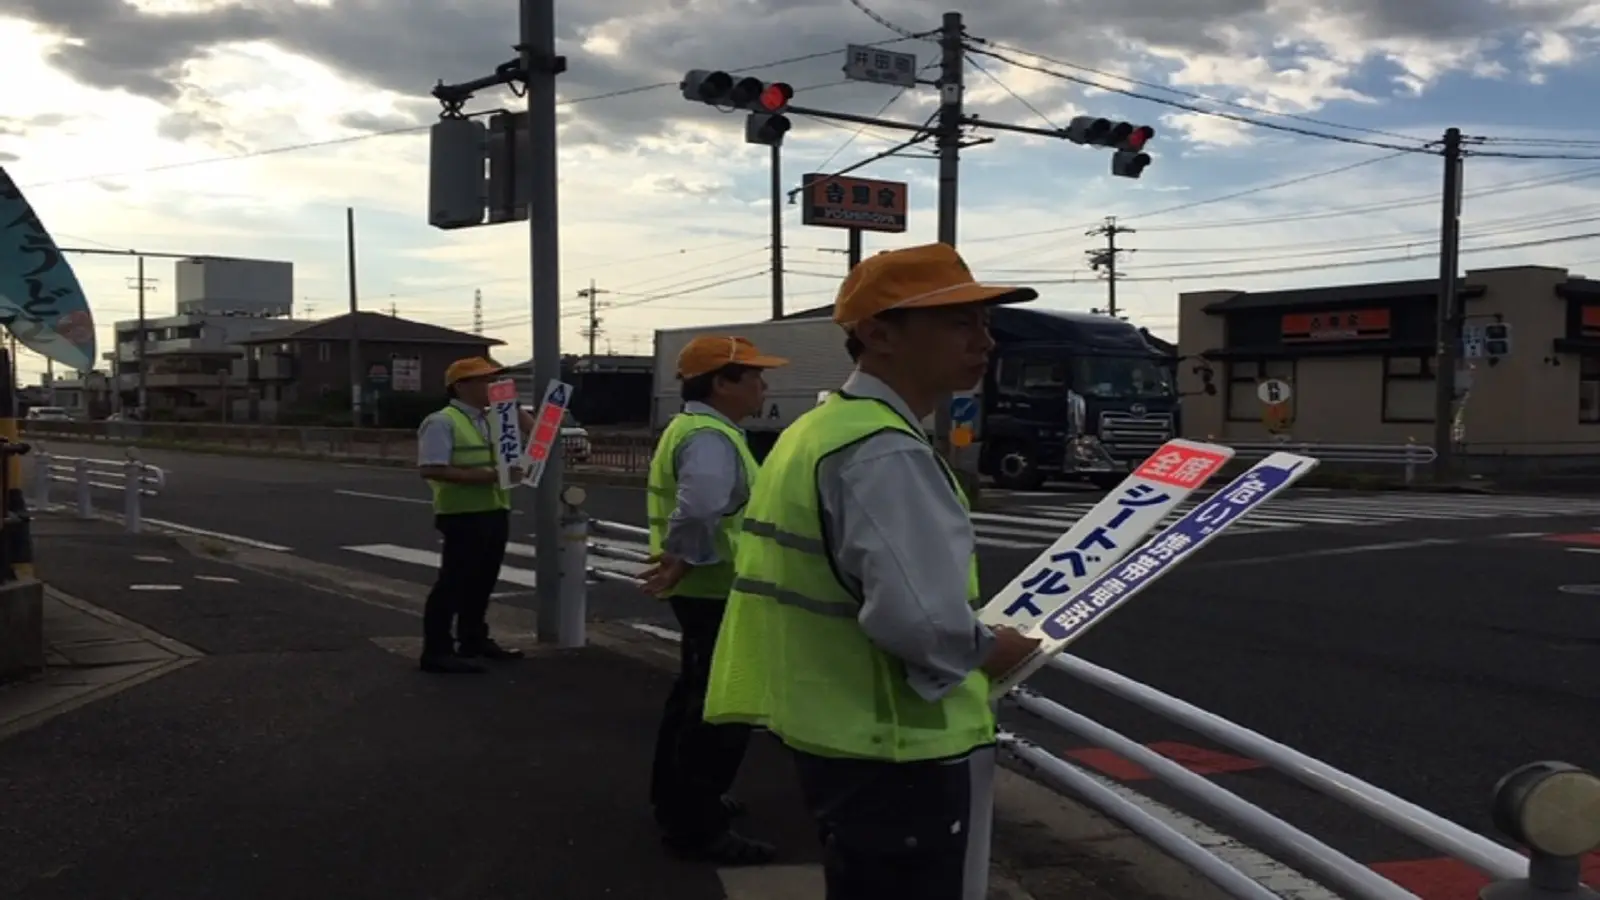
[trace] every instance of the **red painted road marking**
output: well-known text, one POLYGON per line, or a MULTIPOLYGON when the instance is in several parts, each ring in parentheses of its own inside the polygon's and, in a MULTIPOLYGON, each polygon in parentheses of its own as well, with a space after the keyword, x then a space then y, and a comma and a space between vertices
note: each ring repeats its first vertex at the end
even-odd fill
MULTIPOLYGON (((1491 881, 1487 876, 1462 862, 1449 858, 1384 862, 1371 865, 1373 870, 1425 900, 1476 900, 1479 891, 1491 881)), ((1600 852, 1585 855, 1582 869, 1584 882, 1592 886, 1600 883, 1600 852)))
POLYGON ((1600 533, 1573 533, 1571 534, 1560 534, 1544 536, 1543 540, 1552 542, 1578 544, 1592 546, 1600 546, 1600 533))
MULTIPOLYGON (((1264 764, 1257 761, 1187 744, 1175 742, 1153 742, 1145 745, 1150 749, 1200 775, 1206 776, 1224 773, 1247 771, 1264 768, 1264 764)), ((1109 750, 1102 748, 1081 748, 1069 751, 1066 755, 1111 777, 1123 781, 1149 780, 1155 777, 1143 767, 1109 750)))

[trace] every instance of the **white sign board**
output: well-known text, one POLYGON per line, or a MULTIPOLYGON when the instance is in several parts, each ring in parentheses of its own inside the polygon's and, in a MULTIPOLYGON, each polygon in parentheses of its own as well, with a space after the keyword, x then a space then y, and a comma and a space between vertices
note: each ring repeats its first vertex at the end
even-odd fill
POLYGON ((539 408, 535 416, 534 432, 530 437, 525 453, 524 465, 526 470, 522 484, 537 487, 546 467, 551 450, 559 439, 562 425, 572 397, 573 387, 553 378, 548 384, 539 408))
POLYGON ((509 378, 492 383, 489 387, 489 396, 493 414, 490 418, 491 434, 500 487, 507 490, 512 487, 510 468, 518 463, 522 447, 518 413, 519 407, 515 382, 509 378))
POLYGON ((886 50, 881 48, 858 45, 848 45, 846 51, 846 62, 843 69, 846 79, 912 88, 916 86, 917 67, 915 54, 886 50))
POLYGON ((1485 357, 1486 333, 1486 326, 1479 324, 1464 325, 1462 331, 1462 356, 1466 359, 1473 359, 1485 357))
POLYGON ((1268 379, 1263 381, 1258 385, 1257 394, 1260 401, 1265 404, 1272 405, 1289 401, 1293 395, 1292 389, 1288 383, 1279 379, 1268 379))
POLYGON ((397 356, 391 358, 391 388, 397 392, 420 392, 422 388, 421 367, 421 361, 419 357, 401 357, 397 356))

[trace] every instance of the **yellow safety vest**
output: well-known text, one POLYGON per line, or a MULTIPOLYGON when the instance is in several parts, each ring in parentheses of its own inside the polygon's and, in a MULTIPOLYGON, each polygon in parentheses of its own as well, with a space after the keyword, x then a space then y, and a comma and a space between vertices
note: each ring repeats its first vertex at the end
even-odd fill
MULTIPOLYGON (((714 653, 704 717, 712 723, 739 722, 765 727, 793 748, 816 755, 902 762, 955 756, 995 741, 995 717, 988 699, 989 679, 976 671, 937 702, 928 702, 906 685, 905 665, 874 645, 856 621, 863 600, 838 578, 823 532, 817 468, 829 456, 886 430, 900 430, 926 442, 926 436, 885 402, 835 395, 806 413, 784 431, 757 476, 736 559, 736 578, 714 653)), ((975 609, 980 603, 976 554, 969 567, 967 594, 975 609)), ((968 509, 968 500, 947 468, 952 490, 968 509)))
MULTIPOLYGON (((750 452, 743 434, 736 428, 717 417, 703 414, 682 413, 674 417, 663 433, 653 454, 647 481, 647 509, 650 533, 649 550, 654 555, 662 553, 670 516, 676 505, 678 484, 676 465, 677 454, 682 445, 691 435, 704 430, 714 430, 728 437, 739 455, 746 497, 754 481, 759 465, 750 452)), ((743 516, 743 505, 721 518, 716 533, 716 549, 722 562, 708 566, 692 567, 686 577, 664 595, 720 599, 727 597, 733 582, 735 550, 743 516)))
MULTIPOLYGON (((456 514, 511 509, 510 492, 496 484, 460 484, 429 479, 428 483, 432 492, 434 513, 439 514, 456 514)), ((453 467, 466 468, 477 468, 495 465, 494 449, 469 417, 460 408, 450 405, 442 411, 453 426, 453 447, 449 465, 453 467)))

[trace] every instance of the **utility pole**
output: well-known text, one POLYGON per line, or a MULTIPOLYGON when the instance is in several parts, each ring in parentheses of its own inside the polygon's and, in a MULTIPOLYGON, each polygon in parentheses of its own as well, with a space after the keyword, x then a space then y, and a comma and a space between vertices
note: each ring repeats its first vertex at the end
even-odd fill
POLYGON ((1444 172, 1443 177, 1439 289, 1436 313, 1435 395, 1434 414, 1435 480, 1443 480, 1450 476, 1454 460, 1454 415, 1456 376, 1462 318, 1458 305, 1458 281, 1463 162, 1461 130, 1451 127, 1445 133, 1443 143, 1444 172))
POLYGON ((362 373, 359 326, 355 234, 353 207, 347 207, 346 223, 348 296, 350 323, 349 358, 349 374, 352 394, 351 399, 352 428, 362 427, 362 373))
MULTIPOLYGON (((964 30, 961 13, 948 11, 943 17, 939 41, 941 52, 941 66, 939 79, 940 107, 935 137, 939 161, 937 234, 939 242, 955 247, 957 243, 959 157, 963 123, 964 66, 964 30)), ((974 503, 979 484, 976 453, 955 454, 951 441, 952 420, 950 397, 942 397, 935 411, 935 445, 948 462, 974 503)))
POLYGON ((777 141, 770 146, 770 178, 771 288, 772 320, 782 319, 784 313, 784 267, 783 244, 781 148, 777 141))
MULTIPOLYGON (((445 108, 430 137, 430 224, 443 228, 468 227, 491 224, 524 219, 528 222, 533 383, 538 391, 561 376, 561 312, 556 91, 558 76, 567 70, 567 59, 556 54, 554 0, 520 0, 517 58, 495 66, 491 74, 457 84, 438 83, 431 93, 445 108), (475 92, 496 86, 520 84, 527 105, 524 113, 502 112, 490 119, 498 137, 493 138, 461 110, 475 92), (486 211, 483 200, 486 190, 491 204, 486 211)), ((557 441, 546 460, 544 473, 534 491, 534 522, 536 559, 537 633, 539 642, 581 647, 584 625, 579 612, 562 608, 563 453, 557 441)))
POLYGON ((595 280, 591 278, 588 289, 578 291, 578 296, 588 300, 588 319, 587 326, 581 331, 588 343, 588 353, 589 367, 593 369, 596 353, 596 344, 598 336, 602 333, 598 310, 601 305, 597 299, 599 295, 612 292, 596 288, 595 280))
POLYGON ((1118 316, 1117 301, 1117 259, 1119 253, 1136 251, 1118 247, 1116 241, 1117 235, 1136 233, 1135 229, 1117 226, 1115 216, 1108 216, 1102 225, 1085 233, 1089 236, 1104 236, 1107 240, 1107 247, 1103 249, 1086 251, 1092 269, 1105 272, 1108 286, 1108 301, 1107 314, 1114 318, 1118 316))
POLYGON ((473 333, 481 336, 483 333, 483 315, 482 294, 481 290, 474 290, 472 318, 473 333))
MULTIPOLYGON (((146 326, 146 294, 152 280, 147 278, 145 272, 145 255, 137 255, 136 276, 128 286, 137 292, 137 331, 136 335, 137 383, 136 405, 141 417, 148 415, 147 396, 146 326)), ((113 358, 120 359, 120 349, 113 358)), ((120 397, 120 383, 116 394, 120 397)), ((117 379, 120 381, 120 370, 117 379)))

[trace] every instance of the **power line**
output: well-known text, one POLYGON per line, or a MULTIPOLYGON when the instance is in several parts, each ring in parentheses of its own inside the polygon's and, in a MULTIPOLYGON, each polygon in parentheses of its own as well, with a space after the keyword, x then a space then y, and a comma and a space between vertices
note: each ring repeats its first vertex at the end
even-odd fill
MULTIPOLYGON (((204 165, 239 161, 267 156, 338 146, 404 134, 416 133, 430 129, 433 123, 370 132, 331 139, 283 145, 229 155, 157 165, 134 170, 78 176, 26 185, 23 189, 31 191, 50 187, 108 179, 118 179, 204 165)), ((642 85, 561 101, 558 108, 611 99, 678 86, 677 80, 642 85)), ((841 50, 830 50, 730 69, 729 72, 747 72, 837 55, 841 50)), ((909 38, 900 37, 872 43, 866 46, 882 46, 901 42, 909 38)), ((844 82, 834 82, 800 90, 812 90, 844 82)))
POLYGON ((992 57, 1008 64, 1081 85, 1207 116, 1302 136, 1407 153, 1437 155, 1438 151, 1431 149, 1426 142, 1411 146, 1327 133, 1258 119, 1238 114, 1205 108, 1191 103, 1167 99, 1082 78, 1042 66, 1020 61, 995 52, 974 47, 972 52, 992 57))

